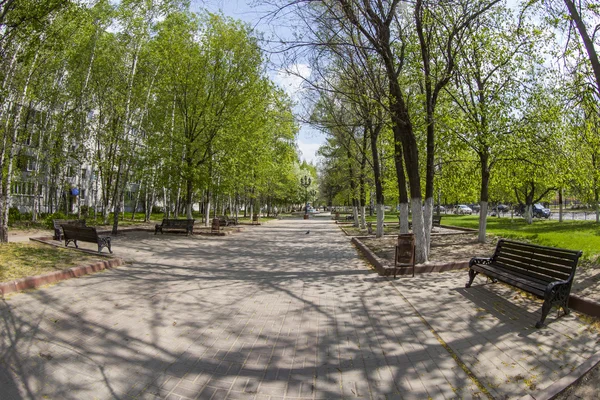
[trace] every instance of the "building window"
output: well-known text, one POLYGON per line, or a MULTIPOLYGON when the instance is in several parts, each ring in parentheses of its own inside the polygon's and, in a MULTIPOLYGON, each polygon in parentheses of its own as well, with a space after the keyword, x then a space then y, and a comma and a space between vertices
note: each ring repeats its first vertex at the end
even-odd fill
POLYGON ((85 200, 86 198, 86 191, 85 189, 81 189, 80 194, 80 200, 85 200))
POLYGON ((26 165, 26 171, 34 171, 37 169, 35 160, 32 158, 27 158, 26 165))
POLYGON ((32 182, 27 182, 17 181, 12 183, 12 194, 18 196, 30 196, 34 194, 34 183, 32 182))
POLYGON ((82 169, 81 172, 81 179, 84 180, 86 179, 87 175, 87 169, 82 169))

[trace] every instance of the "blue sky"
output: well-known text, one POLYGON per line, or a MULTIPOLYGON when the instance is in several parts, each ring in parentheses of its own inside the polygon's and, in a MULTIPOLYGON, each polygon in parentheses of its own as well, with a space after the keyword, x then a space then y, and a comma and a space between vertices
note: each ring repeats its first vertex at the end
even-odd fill
MULTIPOLYGON (((275 34, 285 37, 291 35, 290 26, 280 19, 276 25, 267 22, 264 17, 268 10, 252 6, 253 0, 213 0, 193 1, 193 9, 205 8, 212 12, 221 12, 225 15, 248 23, 258 31, 263 33, 264 37, 268 38, 275 34)), ((299 103, 299 94, 301 87, 302 79, 298 77, 287 74, 274 62, 269 67, 269 75, 273 81, 284 89, 297 104, 294 111, 298 114, 302 112, 302 107, 299 103)), ((297 142, 301 153, 301 159, 311 162, 316 163, 316 152, 325 139, 323 134, 305 125, 301 125, 300 131, 297 142)), ((304 77, 311 73, 307 65, 298 64, 296 68, 304 77)))

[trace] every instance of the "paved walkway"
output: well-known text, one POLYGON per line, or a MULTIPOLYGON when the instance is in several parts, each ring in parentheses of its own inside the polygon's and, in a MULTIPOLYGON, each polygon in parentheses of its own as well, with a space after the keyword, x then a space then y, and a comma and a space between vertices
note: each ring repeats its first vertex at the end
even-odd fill
POLYGON ((464 291, 465 273, 436 274, 398 280, 393 284, 369 272, 349 242, 331 222, 317 219, 277 221, 226 237, 155 235, 144 232, 129 233, 115 240, 113 250, 133 262, 126 266, 12 297, 0 303, 0 398, 101 399, 124 398, 215 399, 314 399, 337 398, 393 399, 517 397, 543 388, 600 347, 597 337, 571 316, 555 321, 551 315, 548 328, 539 331, 527 329, 536 321, 530 309, 539 307, 528 300, 523 308, 508 301, 501 285, 480 285, 464 291), (565 352, 562 343, 572 347, 576 353, 565 352))

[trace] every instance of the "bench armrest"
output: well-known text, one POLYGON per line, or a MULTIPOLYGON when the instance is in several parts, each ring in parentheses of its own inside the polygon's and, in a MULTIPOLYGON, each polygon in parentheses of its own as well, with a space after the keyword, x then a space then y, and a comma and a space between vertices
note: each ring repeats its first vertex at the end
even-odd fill
POLYGON ((545 292, 546 296, 550 295, 554 292, 558 292, 559 290, 565 292, 569 294, 572 281, 570 280, 564 280, 560 281, 556 281, 552 282, 546 287, 545 292))
POLYGON ((487 258, 477 257, 473 257, 469 262, 469 267, 470 267, 477 264, 491 264, 492 262, 492 258, 487 258))

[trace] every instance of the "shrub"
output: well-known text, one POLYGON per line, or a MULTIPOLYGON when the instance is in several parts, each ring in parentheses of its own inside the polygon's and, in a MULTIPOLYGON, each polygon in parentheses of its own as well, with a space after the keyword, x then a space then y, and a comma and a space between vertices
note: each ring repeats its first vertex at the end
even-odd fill
POLYGON ((53 229, 54 225, 53 224, 53 220, 56 219, 66 219, 66 215, 59 211, 52 214, 50 214, 45 217, 44 222, 44 226, 49 229, 53 229))
POLYGON ((20 221, 22 216, 21 215, 20 211, 15 207, 11 207, 9 210, 9 220, 8 222, 9 226, 14 224, 15 222, 20 221))
POLYGON ((156 214, 163 213, 163 207, 156 206, 152 206, 152 214, 156 214))

